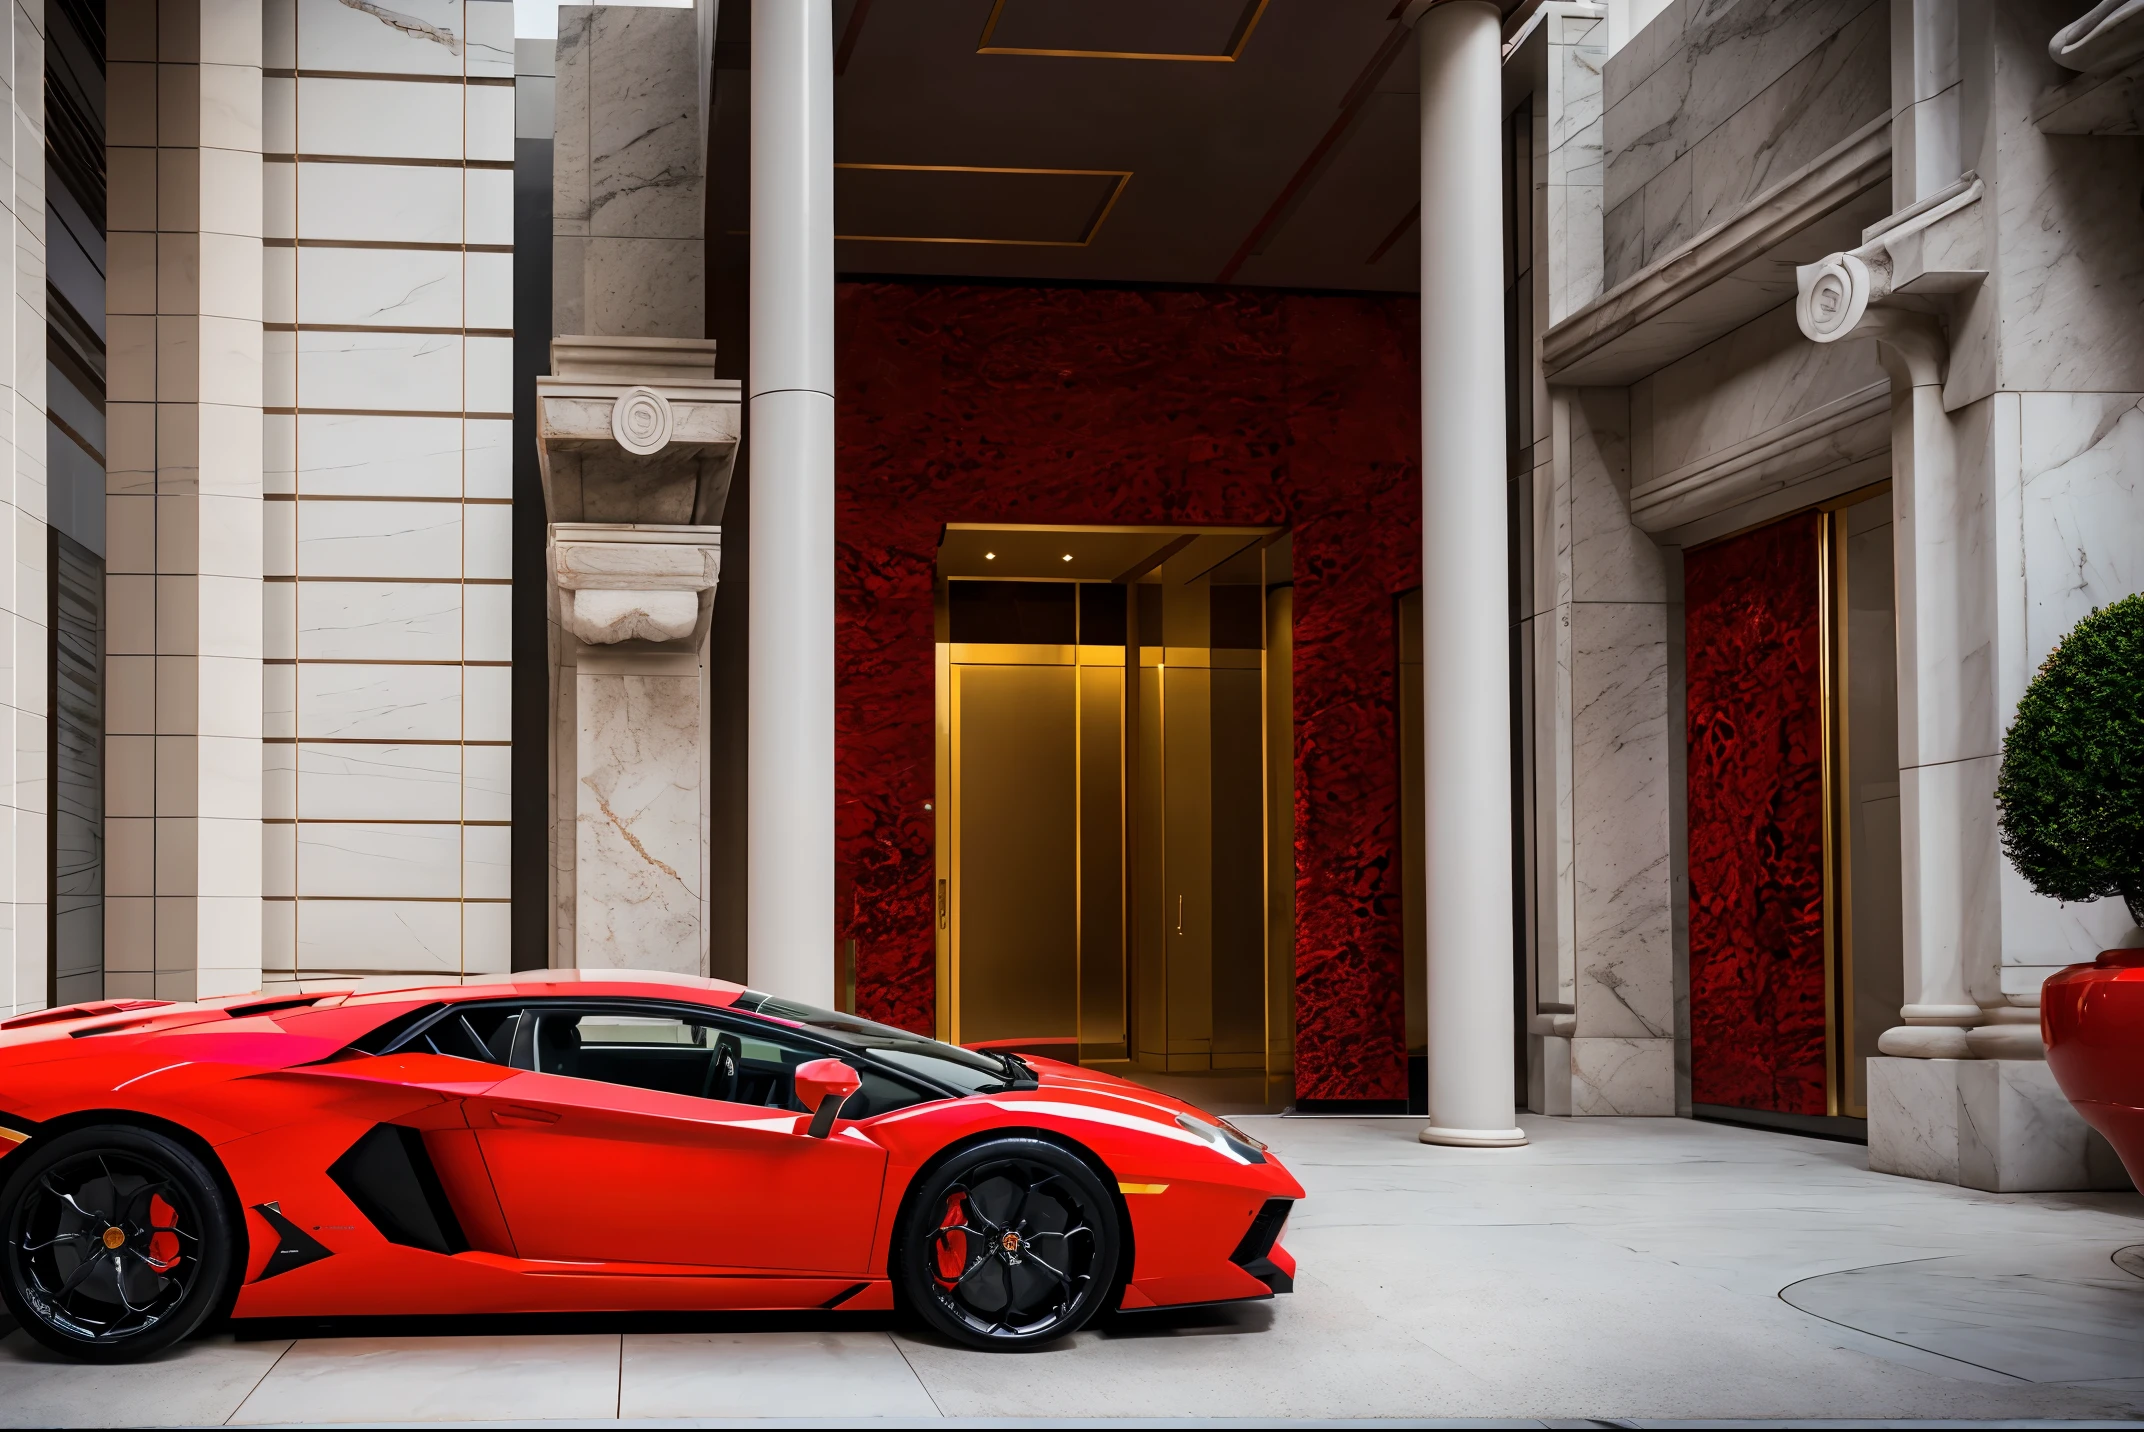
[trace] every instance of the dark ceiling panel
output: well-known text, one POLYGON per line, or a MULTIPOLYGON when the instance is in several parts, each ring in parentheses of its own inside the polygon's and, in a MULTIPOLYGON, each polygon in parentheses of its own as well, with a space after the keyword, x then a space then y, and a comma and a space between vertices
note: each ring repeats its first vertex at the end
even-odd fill
POLYGON ((1227 61, 1248 41, 1268 0, 1046 0, 997 0, 977 46, 979 52, 1085 56, 1118 59, 1227 61))
MULTIPOLYGON (((856 5, 836 7, 849 61, 836 85, 836 160, 848 164, 1129 172, 1133 176, 1088 244, 1078 245, 841 242, 836 259, 843 272, 1193 284, 1214 283, 1270 212, 1282 208, 1235 281, 1290 287, 1413 290, 1418 276, 1411 230, 1375 266, 1363 262, 1414 202, 1417 176, 1410 104, 1392 104, 1389 88, 1410 83, 1415 64, 1412 39, 1395 31, 1394 0, 1269 0, 1233 64, 979 53, 976 46, 999 0, 871 0, 866 22, 850 31, 856 5), (1380 53, 1389 56, 1385 83, 1370 97, 1365 74, 1380 53), (1337 144, 1325 143, 1348 110, 1356 111, 1337 144)), ((1240 24, 1247 8, 1229 0, 1004 0, 996 40, 1017 20, 1020 33, 1119 45, 1141 24, 1139 44, 1211 43, 1212 26, 1240 24)), ((1035 236, 1062 241, 1082 203, 1095 189, 1053 189, 1047 197, 1010 199, 1011 189, 905 188, 873 199, 904 234, 955 236, 1035 236)), ((841 179, 840 231, 860 232, 853 177, 841 179)))
POLYGON ((837 164, 835 190, 837 234, 847 240, 994 245, 1077 246, 1091 242, 1130 175, 1122 172, 939 168, 837 164))

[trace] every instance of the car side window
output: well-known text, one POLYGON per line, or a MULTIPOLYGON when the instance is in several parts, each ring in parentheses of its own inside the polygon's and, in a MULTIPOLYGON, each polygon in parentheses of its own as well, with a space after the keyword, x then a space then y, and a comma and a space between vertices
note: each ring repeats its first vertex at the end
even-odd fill
MULTIPOLYGON (((659 1008, 529 1006, 512 1035, 512 1064, 536 1072, 802 1113, 794 1088, 797 1065, 828 1056, 825 1049, 749 1021, 702 1018, 659 1008)), ((842 1111, 850 1119, 867 1117, 935 1097, 853 1060, 863 1084, 842 1111)))
POLYGON ((493 1006, 450 1010, 397 1047, 502 1065, 508 1063, 521 1013, 517 1008, 493 1006))

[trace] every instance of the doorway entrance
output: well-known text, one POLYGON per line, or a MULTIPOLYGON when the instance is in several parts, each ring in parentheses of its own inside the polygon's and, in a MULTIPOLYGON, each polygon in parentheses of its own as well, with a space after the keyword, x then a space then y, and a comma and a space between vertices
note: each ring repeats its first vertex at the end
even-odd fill
POLYGON ((1292 1093, 1293 943, 1293 792, 1290 543, 1279 529, 1046 528, 951 526, 944 536, 938 572, 937 952, 940 1035, 959 1043, 1019 1050, 1116 1072, 1226 1110, 1281 1108, 1292 1093))

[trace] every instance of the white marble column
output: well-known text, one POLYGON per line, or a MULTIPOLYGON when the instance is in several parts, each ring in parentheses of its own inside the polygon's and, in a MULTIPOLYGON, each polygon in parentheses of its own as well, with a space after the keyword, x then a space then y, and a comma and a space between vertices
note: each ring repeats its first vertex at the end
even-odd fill
POLYGON ((754 0, 752 21, 751 252, 749 401, 752 493, 748 693, 748 974, 754 986, 829 1007, 833 1003, 834 791, 834 522, 832 42, 830 0, 754 0))
POLYGON ((1489 0, 1417 1, 1408 18, 1416 18, 1420 58, 1425 797, 1429 1124, 1419 1133, 1423 1142, 1479 1146, 1521 1145, 1526 1137, 1515 1125, 1511 825, 1504 361, 1503 357, 1500 12, 1489 0))

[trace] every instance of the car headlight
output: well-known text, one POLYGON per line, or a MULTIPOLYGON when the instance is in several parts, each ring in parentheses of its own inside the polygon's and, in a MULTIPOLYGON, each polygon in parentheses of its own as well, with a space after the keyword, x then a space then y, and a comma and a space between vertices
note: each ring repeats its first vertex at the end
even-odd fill
POLYGON ((1245 1163, 1262 1164, 1267 1162, 1264 1152, 1264 1145, 1243 1135, 1224 1120, 1217 1125, 1194 1118, 1188 1114, 1179 1114, 1175 1120, 1180 1127, 1245 1163))

